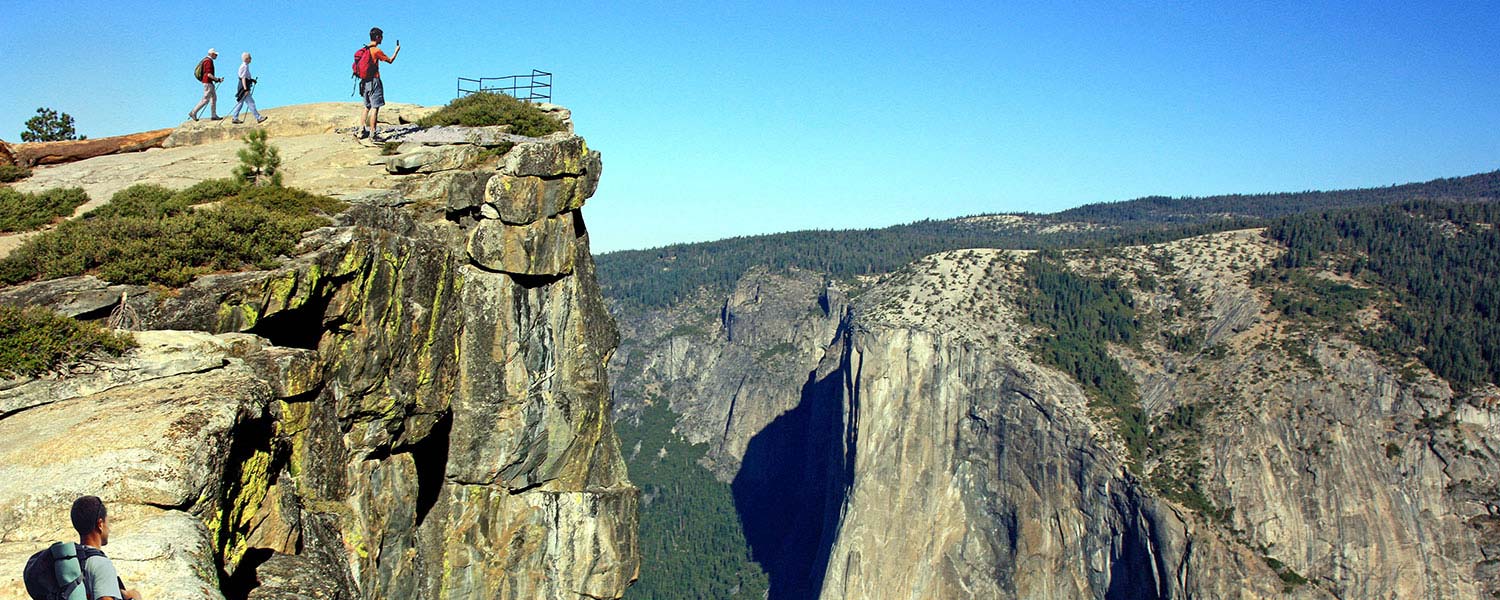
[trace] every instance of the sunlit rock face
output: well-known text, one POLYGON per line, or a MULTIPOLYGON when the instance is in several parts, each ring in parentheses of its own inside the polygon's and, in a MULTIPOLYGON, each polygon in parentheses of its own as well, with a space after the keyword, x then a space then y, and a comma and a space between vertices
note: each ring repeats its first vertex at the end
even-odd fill
POLYGON ((1337 334, 1289 321, 1249 277, 1284 250, 1250 229, 1158 245, 1065 253, 1055 259, 1075 275, 1122 280, 1147 334, 1135 344, 1108 344, 1106 350, 1139 389, 1139 407, 1152 427, 1147 452, 1134 458, 1117 422, 1091 400, 1087 385, 1037 357, 1038 326, 1026 315, 1026 251, 968 250, 933 255, 859 292, 829 320, 818 277, 752 270, 727 298, 697 298, 657 311, 621 310, 626 340, 616 392, 623 407, 642 397, 664 397, 682 414, 679 432, 711 445, 709 466, 731 482, 751 552, 771 577, 771 598, 1413 598, 1488 597, 1500 589, 1500 492, 1500 404, 1492 387, 1461 395, 1419 366, 1393 361, 1337 334), (831 340, 812 352, 790 332, 815 331, 831 340), (668 336, 662 321, 702 325, 668 336), (749 364, 732 356, 781 358, 749 364), (1192 332, 1194 345, 1170 345, 1192 332), (744 344, 756 332, 780 332, 744 344), (1191 482, 1202 496, 1182 493, 1191 482))
MULTIPOLYGON (((208 275, 168 294, 84 278, 36 283, 0 292, 0 302, 50 305, 86 319, 107 316, 122 293, 141 321, 140 348, 118 359, 96 360, 70 373, 8 384, 0 395, 0 570, 17 573, 28 555, 54 539, 69 539, 67 507, 80 494, 98 494, 111 510, 111 553, 125 581, 152 598, 618 598, 635 577, 637 489, 628 482, 611 423, 606 365, 619 340, 596 283, 581 206, 597 187, 602 161, 580 138, 567 132, 523 141, 489 159, 438 172, 362 179, 356 189, 332 190, 352 205, 333 225, 307 234, 295 254, 274 270, 208 275), (484 182, 494 177, 522 192, 491 193, 484 182)), ((485 136, 458 136, 410 151, 470 145, 458 154, 477 157, 491 140, 485 136)), ((19 582, 4 582, 0 598, 25 598, 19 582)), ((381 162, 380 147, 362 147, 368 163, 381 162)), ((294 155, 282 167, 294 173, 299 166, 294 155)))

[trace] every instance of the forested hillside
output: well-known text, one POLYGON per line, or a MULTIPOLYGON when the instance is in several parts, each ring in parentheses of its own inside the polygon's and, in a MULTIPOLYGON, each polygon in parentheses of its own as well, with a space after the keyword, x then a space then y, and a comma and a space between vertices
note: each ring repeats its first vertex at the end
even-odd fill
POLYGON ((768 585, 766 576, 751 559, 739 525, 729 485, 720 482, 695 462, 704 455, 704 446, 689 444, 673 431, 677 417, 660 401, 639 413, 637 422, 621 424, 617 430, 627 454, 627 464, 633 481, 642 489, 640 550, 643 557, 640 578, 628 591, 625 597, 634 600, 685 600, 709 598, 757 600, 764 597, 768 585))
POLYGON ((702 288, 723 292, 752 266, 797 267, 840 279, 890 272, 926 255, 961 248, 1051 248, 1149 243, 1265 224, 1272 218, 1312 211, 1391 204, 1424 199, 1483 202, 1500 199, 1500 171, 1389 187, 1351 190, 1184 198, 1152 197, 1120 202, 1088 205, 1050 215, 983 216, 949 220, 928 220, 879 229, 807 231, 733 238, 713 242, 672 245, 654 249, 614 252, 597 256, 600 281, 606 296, 615 302, 658 308, 675 304, 702 288))
MULTIPOLYGON (((1500 259, 1500 204, 1455 204, 1427 201, 1391 206, 1302 215, 1281 220, 1268 228, 1268 235, 1290 247, 1288 252, 1278 260, 1276 277, 1288 281, 1295 272, 1311 269, 1326 269, 1353 277, 1392 295, 1390 305, 1384 314, 1387 326, 1363 333, 1361 341, 1372 348, 1393 356, 1415 355, 1429 368, 1461 390, 1500 380, 1500 259)), ((1307 312, 1342 308, 1335 303, 1343 297, 1353 304, 1367 295, 1334 294, 1323 291, 1301 302, 1288 302, 1285 310, 1307 312)), ((1345 313, 1362 306, 1342 306, 1345 313)))

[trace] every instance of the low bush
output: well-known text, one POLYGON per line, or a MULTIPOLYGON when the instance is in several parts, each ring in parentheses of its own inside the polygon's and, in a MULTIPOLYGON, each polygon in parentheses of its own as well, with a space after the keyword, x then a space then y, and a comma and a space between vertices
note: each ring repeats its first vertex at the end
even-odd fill
POLYGON ((30 170, 20 166, 5 164, 0 164, 0 183, 11 183, 28 177, 32 174, 30 170))
POLYGON ((418 124, 425 127, 458 125, 467 126, 487 126, 510 125, 512 134, 536 137, 563 130, 562 124, 535 106, 504 94, 476 93, 457 98, 435 113, 419 120, 418 124))
POLYGON ((109 331, 91 323, 81 322, 38 307, 19 308, 0 305, 0 377, 35 376, 75 362, 87 355, 96 352, 117 355, 135 346, 133 338, 128 334, 109 331))
POLYGON ((135 284, 155 283, 171 287, 182 286, 203 273, 274 267, 277 257, 290 253, 304 232, 328 224, 326 215, 341 211, 344 205, 334 199, 289 188, 247 186, 227 179, 201 183, 176 193, 154 185, 139 185, 120 191, 109 204, 32 239, 0 261, 0 283, 12 284, 35 279, 47 279, 93 273, 111 282, 135 284), (217 200, 218 206, 195 208, 191 206, 217 200))
POLYGON ((76 208, 87 202, 89 198, 81 188, 56 188, 37 193, 23 193, 8 187, 0 187, 0 232, 11 232, 35 230, 51 223, 59 218, 71 215, 76 208))

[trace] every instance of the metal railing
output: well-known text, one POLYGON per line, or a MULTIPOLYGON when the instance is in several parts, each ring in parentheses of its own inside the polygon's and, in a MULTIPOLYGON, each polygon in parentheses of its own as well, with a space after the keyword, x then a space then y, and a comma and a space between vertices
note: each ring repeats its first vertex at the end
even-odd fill
POLYGON ((547 101, 551 101, 552 73, 533 69, 530 74, 476 79, 458 77, 456 97, 474 93, 503 93, 529 103, 547 101))

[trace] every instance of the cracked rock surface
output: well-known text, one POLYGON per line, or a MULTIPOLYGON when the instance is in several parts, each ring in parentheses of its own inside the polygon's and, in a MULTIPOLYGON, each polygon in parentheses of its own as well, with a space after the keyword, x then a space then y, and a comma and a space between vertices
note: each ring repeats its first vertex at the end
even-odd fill
MULTIPOLYGON (((340 195, 352 205, 329 226, 308 233, 294 256, 273 270, 208 275, 169 293, 116 286, 87 276, 0 290, 0 302, 50 306, 86 318, 103 318, 122 292, 142 319, 138 348, 117 359, 95 359, 40 378, 8 383, 0 397, 0 571, 18 573, 27 556, 51 541, 71 538, 66 511, 78 495, 99 494, 111 511, 111 555, 128 585, 138 585, 147 598, 618 598, 636 575, 636 488, 628 482, 611 422, 605 363, 619 340, 600 296, 578 202, 531 207, 541 221, 568 224, 547 230, 542 257, 507 263, 508 224, 490 217, 483 181, 492 176, 539 177, 506 171, 503 158, 442 173, 393 176, 367 162, 379 151, 327 133, 280 138, 289 184, 340 195)), ((599 162, 580 137, 565 135, 521 141, 529 164, 585 165, 551 177, 574 178, 573 189, 595 189, 599 162)), ((131 185, 102 174, 109 168, 83 160, 52 179, 99 177, 96 186, 131 185)), ((24 598, 20 580, 0 580, 0 599, 24 598)), ((176 151, 222 152, 209 143, 137 155, 139 160, 176 151)))

